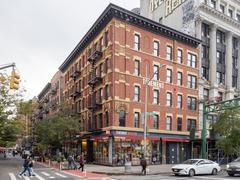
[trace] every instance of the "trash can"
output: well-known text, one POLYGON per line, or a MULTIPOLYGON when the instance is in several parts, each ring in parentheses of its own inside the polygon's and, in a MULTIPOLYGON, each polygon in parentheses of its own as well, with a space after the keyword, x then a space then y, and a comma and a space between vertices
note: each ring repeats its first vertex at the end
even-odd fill
POLYGON ((131 162, 125 162, 125 171, 126 173, 131 172, 131 168, 132 168, 131 162))

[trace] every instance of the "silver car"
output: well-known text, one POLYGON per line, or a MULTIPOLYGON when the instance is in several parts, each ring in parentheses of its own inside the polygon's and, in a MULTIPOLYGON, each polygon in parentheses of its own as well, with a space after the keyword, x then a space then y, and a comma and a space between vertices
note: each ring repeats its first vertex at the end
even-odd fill
POLYGON ((240 174, 240 157, 238 158, 232 162, 228 164, 227 165, 227 172, 229 176, 234 176, 236 174, 240 174))

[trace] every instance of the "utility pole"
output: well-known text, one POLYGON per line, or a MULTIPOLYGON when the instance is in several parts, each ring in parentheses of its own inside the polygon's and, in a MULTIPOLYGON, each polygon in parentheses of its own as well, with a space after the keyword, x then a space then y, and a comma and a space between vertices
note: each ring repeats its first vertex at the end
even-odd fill
POLYGON ((206 134, 207 129, 206 131, 206 126, 207 116, 208 114, 206 110, 206 101, 204 101, 203 104, 203 120, 202 131, 201 135, 202 143, 202 150, 201 155, 203 159, 204 159, 208 158, 206 156, 206 138, 207 132, 206 134))
MULTIPOLYGON (((160 68, 164 67, 167 65, 163 65, 159 66, 159 69, 153 73, 153 75, 149 80, 148 77, 148 67, 146 64, 146 74, 145 89, 145 97, 144 112, 144 158, 146 158, 147 152, 147 141, 146 143, 147 139, 147 119, 148 111, 147 113, 148 97, 148 86, 152 79, 153 79, 154 75, 158 73, 160 68)), ((154 113, 150 114, 151 115, 154 113)))

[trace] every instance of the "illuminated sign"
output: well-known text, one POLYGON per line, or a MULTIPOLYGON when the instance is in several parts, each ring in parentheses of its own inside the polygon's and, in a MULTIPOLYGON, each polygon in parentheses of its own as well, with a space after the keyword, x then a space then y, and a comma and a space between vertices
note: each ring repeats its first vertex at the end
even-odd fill
POLYGON ((164 1, 165 0, 150 0, 150 5, 151 11, 153 11, 159 7, 164 1))
POLYGON ((167 16, 172 13, 175 9, 185 2, 187 0, 165 0, 165 13, 166 11, 165 16, 167 16))

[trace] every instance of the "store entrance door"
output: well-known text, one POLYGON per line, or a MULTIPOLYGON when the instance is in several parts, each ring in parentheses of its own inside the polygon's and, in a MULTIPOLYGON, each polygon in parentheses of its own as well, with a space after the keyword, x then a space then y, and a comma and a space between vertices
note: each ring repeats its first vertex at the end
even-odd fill
POLYGON ((176 164, 178 161, 177 155, 178 153, 177 154, 178 149, 177 147, 177 143, 167 143, 167 153, 166 151, 167 155, 166 162, 168 164, 176 164))
POLYGON ((90 163, 94 161, 93 154, 93 141, 92 140, 88 140, 87 143, 87 162, 91 162, 90 163))

